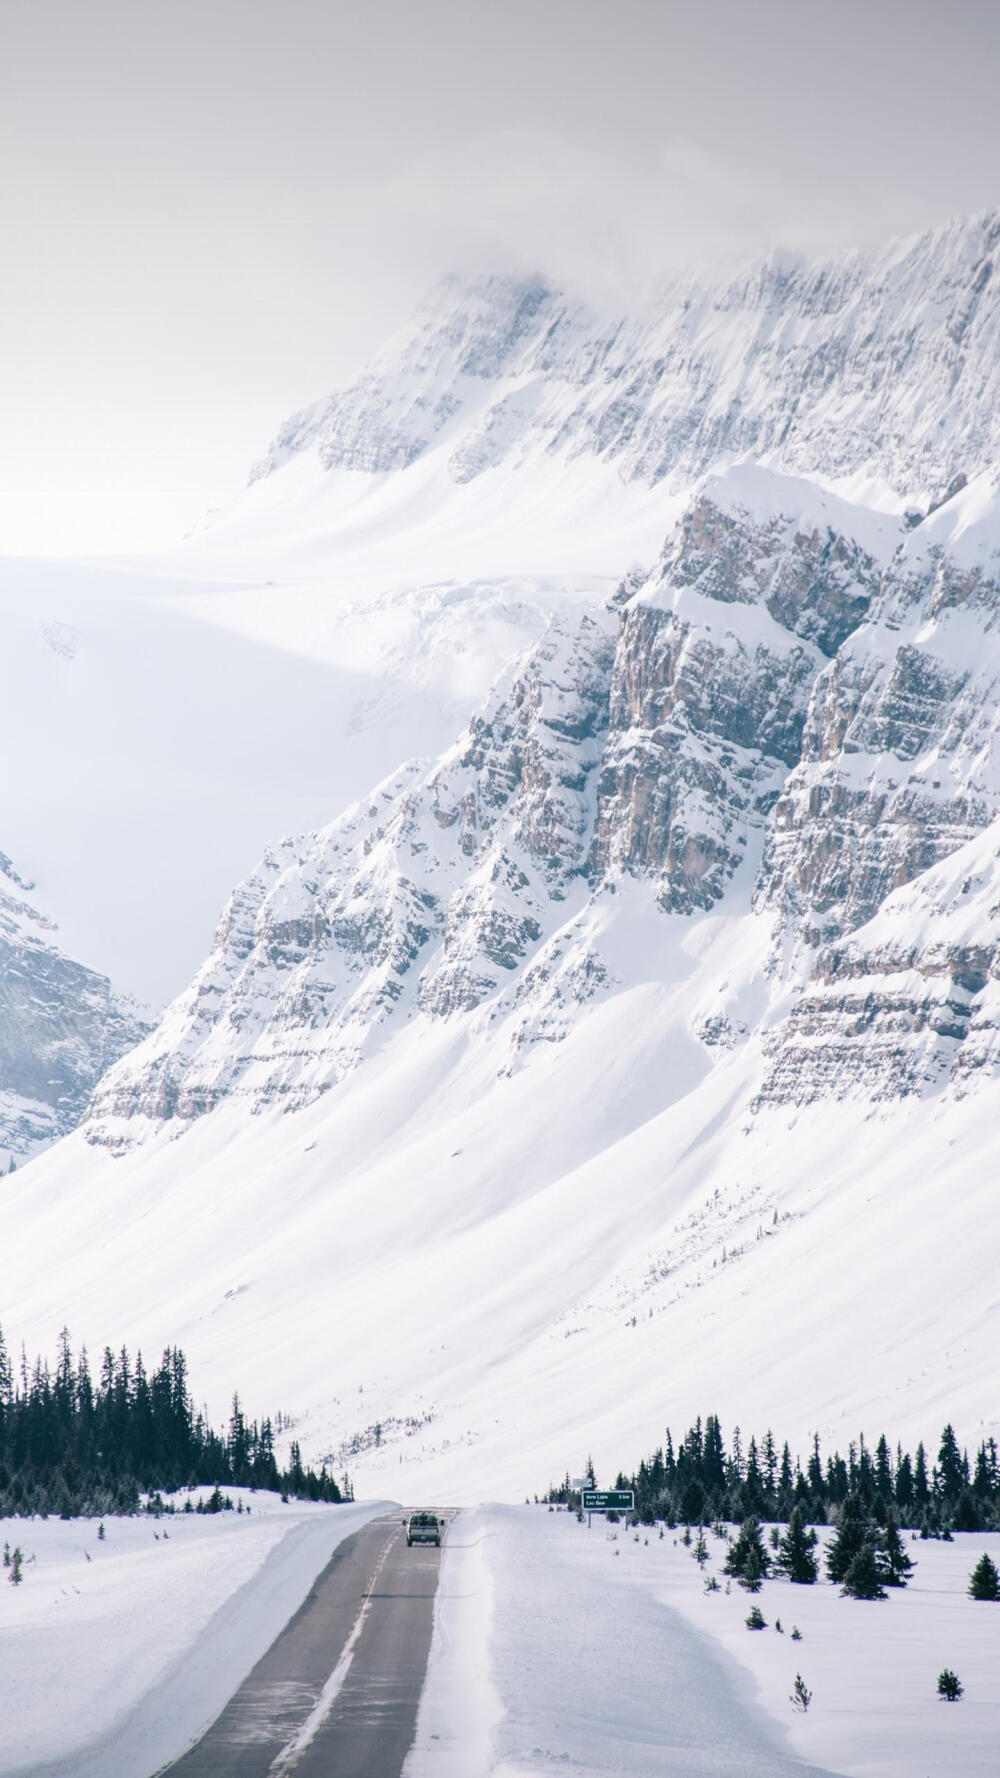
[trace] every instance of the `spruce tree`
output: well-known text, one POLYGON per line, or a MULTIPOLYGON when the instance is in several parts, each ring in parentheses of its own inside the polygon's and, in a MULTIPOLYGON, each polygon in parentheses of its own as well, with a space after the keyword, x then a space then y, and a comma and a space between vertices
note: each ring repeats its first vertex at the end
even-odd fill
POLYGON ((752 1592, 759 1592, 762 1581, 769 1574, 769 1561, 762 1537, 760 1522, 755 1516, 750 1516, 743 1523, 737 1536, 730 1545, 724 1564, 724 1571, 738 1580, 745 1589, 752 1592))
POLYGON ((930 1498, 930 1494, 925 1447, 922 1441, 917 1446, 914 1474, 913 1501, 918 1510, 922 1511, 926 1508, 930 1498))
POLYGON ((948 1502, 956 1501, 964 1483, 968 1478, 953 1427, 949 1423, 943 1430, 938 1459, 938 1473, 941 1492, 948 1502))
POLYGON ((879 1546, 881 1555, 884 1579, 887 1585, 894 1587, 904 1587, 915 1566, 907 1551, 900 1533, 898 1521, 891 1509, 887 1514, 879 1546))
POLYGON ((984 1553, 971 1574, 968 1589, 969 1597, 979 1601, 1000 1602, 1000 1574, 988 1553, 984 1553))
POLYGON ((786 1532, 779 1545, 779 1552, 775 1561, 776 1568, 795 1584, 814 1584, 817 1578, 817 1562, 815 1551, 818 1540, 815 1531, 806 1527, 799 1507, 794 1507, 786 1532))
POLYGON ((841 1591, 846 1596, 862 1600, 877 1600, 886 1598, 883 1566, 872 1540, 866 1539, 852 1560, 846 1573, 841 1591))
POLYGON ((854 1560, 870 1535, 869 1521, 862 1502, 856 1494, 849 1494, 842 1504, 838 1514, 836 1533, 827 1550, 825 1560, 829 1579, 835 1583, 843 1583, 854 1560))

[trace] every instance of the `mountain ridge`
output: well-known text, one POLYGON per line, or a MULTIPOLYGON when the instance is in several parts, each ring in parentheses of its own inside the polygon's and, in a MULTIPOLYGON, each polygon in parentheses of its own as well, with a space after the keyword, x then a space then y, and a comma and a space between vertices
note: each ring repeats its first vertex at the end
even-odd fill
POLYGON ((366 759, 382 715, 415 679, 435 709, 434 740, 328 823, 273 846, 229 898, 206 961, 148 1038, 103 1077, 83 1128, 35 1162, 11 1198, 17 1282, 7 1314, 41 1342, 69 1314, 91 1340, 109 1305, 134 1344, 181 1338, 214 1390, 241 1356, 287 1404, 310 1456, 357 1462, 368 1486, 521 1491, 577 1445, 605 1464, 644 1448, 667 1395, 691 1419, 711 1398, 726 1418, 827 1433, 842 1422, 919 1428, 929 1409, 988 1424, 997 1302, 990 1255, 997 1048, 996 822, 1000 819, 1000 437, 993 213, 883 251, 807 268, 778 261, 647 324, 598 323, 545 286, 483 288, 463 319, 459 286, 349 390, 295 419, 269 469, 198 549, 284 551, 300 580, 221 594, 212 611, 356 663, 370 690, 343 731, 366 759))

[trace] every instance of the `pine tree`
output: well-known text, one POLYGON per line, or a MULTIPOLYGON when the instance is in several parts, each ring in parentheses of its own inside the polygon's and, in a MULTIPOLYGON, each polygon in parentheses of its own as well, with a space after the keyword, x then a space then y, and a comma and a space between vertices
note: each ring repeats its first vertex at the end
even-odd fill
POLYGON ((852 1563, 863 1547, 870 1534, 869 1521, 862 1502, 856 1494, 849 1494, 840 1507, 838 1515, 836 1532, 826 1552, 826 1566, 829 1579, 835 1583, 841 1583, 845 1580, 852 1563))
POLYGON ((846 1596, 861 1600, 876 1600, 885 1598, 884 1571, 873 1541, 866 1539, 852 1560, 846 1573, 841 1591, 846 1596))
POLYGON ((808 1709, 812 1698, 812 1692, 805 1684, 800 1674, 796 1674, 792 1692, 789 1697, 794 1707, 805 1713, 808 1709))
POLYGON ((930 1494, 925 1447, 922 1441, 917 1446, 914 1474, 913 1498, 916 1508, 920 1511, 926 1508, 930 1498, 930 1494))
POLYGON ((895 1514, 890 1509, 886 1516, 886 1521, 879 1546, 882 1559, 883 1575, 886 1584, 893 1587, 904 1587, 915 1566, 903 1542, 895 1514))
POLYGON ((957 1701, 962 1697, 964 1689, 957 1675, 951 1669, 945 1669, 938 1675, 937 1690, 939 1695, 948 1701, 957 1701))
POLYGON ((755 1516, 750 1516, 743 1523, 737 1536, 730 1545, 724 1564, 724 1571, 738 1580, 745 1589, 752 1592, 759 1591, 763 1580, 769 1574, 769 1561, 762 1537, 760 1522, 755 1516))
POLYGON ((800 1508, 794 1507, 785 1535, 780 1541, 778 1555, 774 1564, 780 1572, 786 1574, 790 1581, 797 1584, 814 1584, 817 1578, 817 1562, 815 1551, 818 1539, 814 1530, 805 1528, 800 1508))
POLYGON ((953 1428, 950 1423, 943 1430, 938 1459, 938 1474, 941 1493, 948 1502, 956 1501, 967 1478, 966 1471, 953 1428))
POLYGON ((970 1576, 968 1591, 970 1598, 980 1601, 1000 1602, 1000 1574, 988 1553, 984 1553, 970 1576))
POLYGON ((887 1441, 884 1434, 879 1437, 876 1449, 874 1480, 877 1493, 882 1500, 887 1503, 892 1501, 894 1496, 894 1487, 891 1460, 887 1441))

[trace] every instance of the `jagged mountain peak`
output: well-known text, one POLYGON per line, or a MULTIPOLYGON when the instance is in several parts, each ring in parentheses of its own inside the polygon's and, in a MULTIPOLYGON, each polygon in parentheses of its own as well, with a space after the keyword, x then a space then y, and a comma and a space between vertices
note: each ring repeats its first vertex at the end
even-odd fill
POLYGON ((750 456, 797 474, 816 476, 926 511, 954 481, 1000 453, 996 368, 1000 338, 1000 280, 995 276, 1000 213, 991 211, 873 250, 809 260, 771 254, 736 276, 676 278, 647 315, 601 315, 539 276, 446 279, 353 385, 289 420, 254 474, 265 478, 305 453, 319 469, 383 475, 438 456, 450 481, 458 487, 490 471, 593 458, 628 483, 682 485, 726 462, 750 456))

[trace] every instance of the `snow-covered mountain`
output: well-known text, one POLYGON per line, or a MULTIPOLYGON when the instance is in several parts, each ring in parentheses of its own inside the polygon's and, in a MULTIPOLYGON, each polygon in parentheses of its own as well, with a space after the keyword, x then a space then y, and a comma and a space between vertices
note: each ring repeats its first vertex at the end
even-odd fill
POLYGON ((108 979, 65 956, 56 943, 57 924, 40 906, 32 883, 23 880, 7 857, 0 852, 0 1165, 3 1169, 76 1127, 98 1079, 112 1063, 141 1040, 149 1026, 143 1025, 134 1006, 114 994, 108 979))
POLYGON ((587 1451, 608 1465, 640 1451, 670 1416, 703 1412, 845 1437, 843 1420, 927 1434, 927 1415, 991 1424, 997 1298, 988 1233, 994 1225, 1000 682, 1000 489, 993 253, 1000 222, 989 216, 832 266, 768 265, 728 286, 677 285, 653 322, 599 321, 537 280, 454 283, 354 387, 284 427, 240 505, 192 542, 190 600, 224 652, 234 637, 323 663, 331 678, 330 748, 342 750, 327 822, 273 843, 228 899, 205 962, 149 1035, 103 1077, 80 1129, 7 1189, 13 1272, 6 1319, 39 1340, 68 1319, 85 1337, 182 1342, 210 1394, 248 1376, 296 1421, 305 1446, 383 1489, 518 1490, 587 1451), (255 556, 283 566, 273 587, 240 577, 255 556))
MULTIPOLYGON (((417 318, 353 385, 289 419, 256 467, 247 501, 221 521, 221 536, 265 513, 273 527, 278 501, 302 502, 312 526, 334 525, 348 506, 373 499, 370 478, 401 477, 409 487, 424 486, 433 465, 450 491, 504 481, 509 499, 524 470, 555 484, 554 467, 573 465, 580 508, 585 510, 588 464, 601 465, 625 486, 684 488, 720 463, 748 457, 922 507, 943 494, 954 478, 1000 457, 1000 284, 996 276, 1000 215, 990 211, 884 249, 813 262, 776 254, 729 280, 684 277, 669 285, 648 317, 596 314, 541 279, 504 277, 444 281, 417 318)), ((531 505, 524 485, 516 500, 531 505)))

